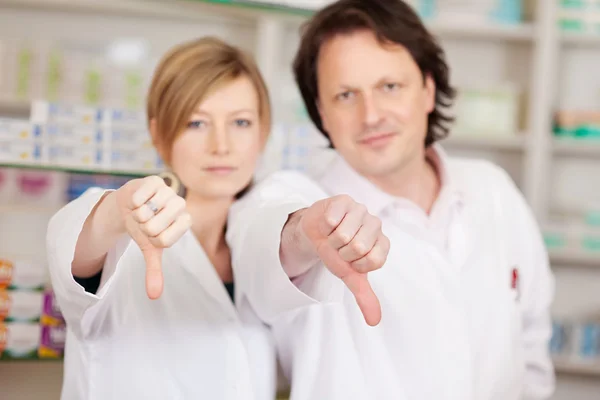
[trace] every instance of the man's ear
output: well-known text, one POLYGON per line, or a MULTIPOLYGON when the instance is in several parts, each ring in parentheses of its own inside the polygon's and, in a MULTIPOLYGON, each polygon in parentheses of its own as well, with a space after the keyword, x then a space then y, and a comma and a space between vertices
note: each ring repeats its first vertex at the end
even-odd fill
POLYGON ((425 97, 425 107, 428 113, 430 113, 434 111, 436 103, 436 87, 435 82, 432 76, 428 74, 425 78, 424 87, 426 96, 425 97))
POLYGON ((328 129, 326 125, 326 117, 325 119, 323 113, 322 109, 321 104, 318 98, 316 99, 315 100, 315 105, 319 114, 319 118, 320 116, 322 126, 325 131, 328 132, 328 129))

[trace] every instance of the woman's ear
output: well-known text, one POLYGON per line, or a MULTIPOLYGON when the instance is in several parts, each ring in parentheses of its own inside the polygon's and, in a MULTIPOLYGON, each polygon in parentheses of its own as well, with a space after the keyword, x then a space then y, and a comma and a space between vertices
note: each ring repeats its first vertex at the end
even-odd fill
POLYGON ((157 151, 160 157, 163 161, 168 159, 166 152, 167 151, 164 145, 164 142, 158 132, 158 126, 155 118, 152 118, 149 123, 149 128, 152 141, 153 145, 157 151))
POLYGON ((152 141, 153 145, 157 148, 159 147, 157 141, 158 141, 157 126, 156 120, 157 119, 153 118, 149 121, 149 128, 152 141))

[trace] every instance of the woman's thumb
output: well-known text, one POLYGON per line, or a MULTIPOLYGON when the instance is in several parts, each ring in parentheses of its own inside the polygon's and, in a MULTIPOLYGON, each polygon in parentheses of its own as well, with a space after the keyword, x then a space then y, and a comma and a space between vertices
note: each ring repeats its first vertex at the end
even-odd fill
POLYGON ((147 294, 150 299, 156 299, 160 297, 162 293, 164 284, 163 282, 162 265, 162 257, 163 249, 157 248, 150 244, 141 248, 146 264, 146 288, 147 294))
POLYGON ((345 277, 342 280, 353 294, 358 305, 364 317, 367 324, 371 326, 376 326, 381 320, 381 315, 382 315, 380 303, 369 282, 366 274, 353 271, 345 277))

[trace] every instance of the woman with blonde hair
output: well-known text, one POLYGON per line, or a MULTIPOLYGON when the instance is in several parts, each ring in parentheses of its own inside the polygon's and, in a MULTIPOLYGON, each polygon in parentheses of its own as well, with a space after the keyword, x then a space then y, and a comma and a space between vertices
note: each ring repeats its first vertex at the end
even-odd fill
POLYGON ((176 179, 186 189, 184 198, 157 176, 131 180, 116 191, 91 189, 59 211, 48 225, 47 252, 53 287, 68 327, 62 399, 84 400, 131 399, 218 399, 269 400, 275 398, 276 376, 276 358, 269 334, 243 298, 232 293, 233 275, 225 232, 229 207, 249 185, 270 128, 270 105, 265 84, 252 58, 242 51, 215 38, 204 38, 177 46, 164 56, 155 72, 148 96, 147 117, 154 145, 176 179), (77 282, 101 274, 98 290, 86 290, 77 282))

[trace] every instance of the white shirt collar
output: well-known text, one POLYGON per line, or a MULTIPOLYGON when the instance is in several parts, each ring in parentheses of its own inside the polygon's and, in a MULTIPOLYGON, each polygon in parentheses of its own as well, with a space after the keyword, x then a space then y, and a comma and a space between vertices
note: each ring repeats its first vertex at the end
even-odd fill
MULTIPOLYGON (((373 215, 378 215, 389 206, 405 200, 391 195, 383 191, 351 167, 342 157, 338 155, 325 174, 321 177, 320 182, 331 195, 348 194, 356 201, 365 205, 373 215)), ((438 172, 441 183, 440 196, 443 192, 445 198, 446 194, 452 203, 462 201, 463 197, 461 192, 451 178, 448 168, 448 157, 443 149, 437 144, 435 144, 427 150, 427 157, 432 161, 438 172)))

